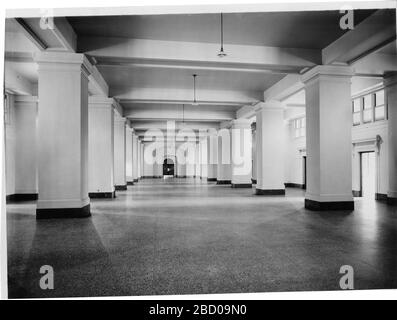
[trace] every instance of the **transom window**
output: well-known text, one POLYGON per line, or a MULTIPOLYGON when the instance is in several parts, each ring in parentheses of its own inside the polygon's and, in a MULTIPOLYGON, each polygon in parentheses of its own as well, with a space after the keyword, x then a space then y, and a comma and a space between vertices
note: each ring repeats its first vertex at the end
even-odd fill
POLYGON ((384 90, 380 90, 373 93, 357 98, 352 101, 352 105, 353 125, 357 126, 358 125, 370 123, 387 119, 387 112, 386 107, 384 90))
POLYGON ((295 138, 304 137, 306 133, 306 119, 305 117, 301 117, 303 118, 294 119, 294 134, 295 138))

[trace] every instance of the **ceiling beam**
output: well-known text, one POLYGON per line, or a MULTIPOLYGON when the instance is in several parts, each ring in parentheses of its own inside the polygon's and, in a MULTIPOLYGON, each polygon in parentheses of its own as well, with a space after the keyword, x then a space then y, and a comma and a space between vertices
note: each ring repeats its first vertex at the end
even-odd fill
MULTIPOLYGON (((162 101, 167 101, 178 104, 191 104, 193 101, 193 89, 171 88, 127 88, 118 87, 116 88, 111 88, 110 95, 119 98, 121 103, 129 101, 141 102, 144 101, 152 103, 158 103, 162 101)), ((197 90, 197 100, 200 105, 233 105, 240 106, 253 103, 261 99, 263 93, 260 91, 249 91, 227 90, 197 90)))
POLYGON ((79 50, 96 58, 99 63, 129 65, 145 64, 176 68, 180 65, 184 66, 208 68, 237 69, 241 70, 245 69, 254 72, 299 73, 302 69, 313 66, 321 62, 321 50, 290 48, 228 44, 228 56, 221 59, 216 54, 219 48, 219 44, 196 42, 170 41, 106 37, 79 37, 78 46, 79 50))
POLYGON ((185 111, 180 107, 176 107, 173 105, 164 105, 160 107, 147 105, 147 107, 126 108, 124 105, 124 117, 130 118, 132 121, 137 120, 175 120, 182 121, 183 119, 187 121, 219 121, 235 119, 236 113, 233 109, 229 110, 225 108, 219 109, 209 106, 185 106, 185 111))
POLYGON ((378 10, 366 19, 331 44, 322 50, 322 60, 323 64, 329 64, 337 62, 350 64, 369 55, 387 44, 394 41, 396 38, 396 29, 395 10, 378 10))

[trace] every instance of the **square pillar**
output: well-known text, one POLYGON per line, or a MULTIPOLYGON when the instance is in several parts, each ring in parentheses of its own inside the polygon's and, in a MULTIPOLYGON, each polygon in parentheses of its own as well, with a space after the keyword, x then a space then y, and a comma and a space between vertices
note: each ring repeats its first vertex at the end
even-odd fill
POLYGON ((145 177, 145 162, 146 164, 144 154, 145 146, 144 142, 142 140, 141 147, 141 176, 144 177, 145 177))
POLYGON ((218 151, 218 142, 217 131, 214 129, 210 129, 208 130, 207 141, 207 181, 216 181, 217 179, 217 173, 218 151))
POLYGON ((231 184, 231 151, 230 153, 231 144, 230 129, 224 128, 219 130, 218 135, 218 154, 217 177, 217 184, 231 184))
POLYGON ((397 72, 387 73, 384 79, 385 91, 386 103, 388 110, 388 155, 389 185, 387 197, 387 203, 395 205, 397 204, 397 72))
POLYGON ((115 190, 127 190, 126 175, 126 119, 118 116, 119 114, 115 115, 114 128, 114 178, 115 190))
POLYGON ((307 159, 307 189, 305 201, 305 207, 312 210, 354 210, 354 204, 352 190, 352 143, 351 86, 352 68, 345 66, 316 66, 301 77, 305 85, 306 101, 307 159))
POLYGON ((254 122, 251 124, 252 134, 252 182, 253 184, 257 184, 257 162, 256 143, 256 122, 254 122))
POLYGON ((39 96, 38 113, 38 181, 39 197, 36 210, 37 218, 52 218, 85 217, 90 216, 90 201, 88 195, 88 90, 89 62, 83 54, 52 52, 40 52, 35 55, 35 59, 38 64, 38 92, 39 96))
POLYGON ((13 197, 16 200, 38 200, 37 170, 37 154, 36 149, 37 145, 36 141, 38 102, 37 96, 14 96, 15 118, 15 193, 13 197))
POLYGON ((231 163, 232 177, 231 186, 234 188, 252 188, 252 149, 251 151, 252 145, 251 122, 246 119, 238 119, 232 121, 231 132, 231 163))
POLYGON ((257 164, 257 174, 256 195, 285 195, 284 158, 284 111, 280 102, 276 101, 270 101, 263 103, 259 103, 256 108, 256 142, 257 164))
POLYGON ((132 136, 132 166, 133 182, 138 182, 138 138, 135 133, 132 136))
POLYGON ((115 197, 114 177, 114 114, 113 107, 114 99, 105 97, 91 96, 89 99, 89 135, 88 154, 89 172, 88 176, 89 198, 111 198, 115 197))
POLYGON ((127 124, 126 133, 126 179, 127 185, 133 185, 133 134, 133 129, 128 125, 127 124))
POLYGON ((196 141, 195 146, 195 177, 200 177, 201 173, 200 155, 200 146, 199 141, 196 141))
POLYGON ((201 171, 200 178, 206 180, 208 176, 208 158, 207 154, 208 152, 207 143, 207 139, 205 136, 200 142, 200 157, 201 171))

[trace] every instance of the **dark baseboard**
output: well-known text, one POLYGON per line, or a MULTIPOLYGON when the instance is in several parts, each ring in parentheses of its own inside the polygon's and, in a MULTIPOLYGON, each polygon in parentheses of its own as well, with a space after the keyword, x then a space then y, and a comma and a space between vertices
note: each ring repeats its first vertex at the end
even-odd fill
POLYGON ((38 220, 42 219, 69 218, 84 218, 89 217, 91 216, 90 209, 90 204, 87 205, 81 208, 62 208, 40 209, 36 209, 36 219, 38 220))
POLYGON ((387 197, 387 204, 390 205, 397 205, 397 198, 387 197))
POLYGON ((127 190, 127 185, 115 185, 115 190, 118 191, 123 191, 127 190))
POLYGON ((231 184, 231 180, 217 180, 217 185, 229 185, 231 184))
POLYGON ((138 182, 138 179, 134 179, 133 181, 134 183, 138 182))
POLYGON ((127 186, 130 185, 134 185, 134 182, 132 181, 127 181, 127 186))
POLYGON ((253 184, 257 184, 257 180, 255 179, 251 179, 252 183, 253 184))
POLYGON ((89 197, 92 198, 115 198, 116 196, 115 191, 111 192, 93 192, 89 193, 89 197))
POLYGON ((6 198, 6 203, 12 202, 27 201, 33 201, 38 199, 38 194, 36 193, 18 193, 20 194, 15 194, 7 195, 6 198))
POLYGON ((362 192, 360 191, 354 190, 352 191, 353 197, 362 197, 362 192))
POLYGON ((348 201, 328 202, 320 202, 307 199, 305 199, 305 208, 310 210, 317 211, 325 211, 344 210, 353 211, 354 209, 354 201, 348 201))
POLYGON ((285 187, 288 188, 294 188, 305 189, 305 185, 304 184, 290 183, 284 183, 285 187))
POLYGON ((255 192, 256 195, 285 195, 285 189, 256 189, 255 192))
POLYGON ((207 178, 207 181, 210 182, 216 182, 217 180, 217 178, 207 178))
POLYGON ((249 183, 245 184, 235 184, 231 183, 231 187, 234 188, 252 188, 252 184, 249 183))
POLYGON ((187 176, 185 175, 180 175, 182 176, 177 175, 176 178, 187 178, 187 176))
POLYGON ((383 201, 387 202, 388 199, 387 194, 375 193, 375 199, 379 201, 383 201))

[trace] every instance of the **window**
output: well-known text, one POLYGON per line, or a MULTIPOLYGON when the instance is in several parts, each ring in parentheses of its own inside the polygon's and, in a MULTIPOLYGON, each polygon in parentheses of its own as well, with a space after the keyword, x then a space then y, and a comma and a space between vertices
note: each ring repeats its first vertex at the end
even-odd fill
POLYGON ((306 120, 304 117, 303 118, 295 119, 294 122, 294 134, 295 138, 303 137, 305 136, 306 120))
POLYGON ((386 118, 385 99, 384 90, 380 90, 382 91, 379 91, 374 94, 375 102, 375 121, 383 120, 387 119, 386 118))
POLYGON ((363 122, 365 123, 372 122, 373 120, 372 100, 372 95, 367 95, 363 97, 363 122))
POLYGON ((387 106, 385 100, 385 94, 384 90, 379 90, 379 91, 354 99, 352 103, 353 124, 354 126, 359 125, 363 123, 368 123, 385 120, 387 119, 387 106))
POLYGON ((357 99, 353 100, 353 125, 357 125, 361 124, 361 99, 357 99))

